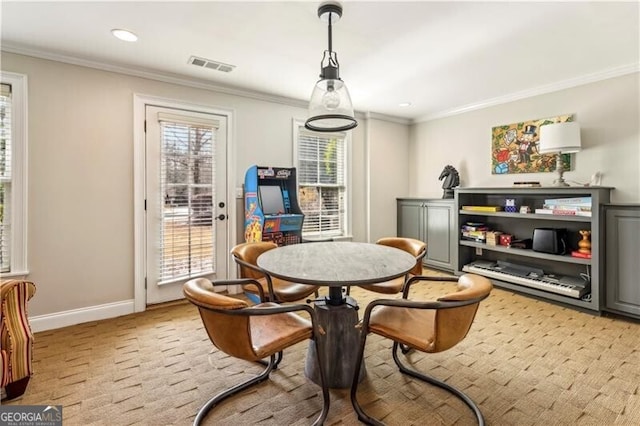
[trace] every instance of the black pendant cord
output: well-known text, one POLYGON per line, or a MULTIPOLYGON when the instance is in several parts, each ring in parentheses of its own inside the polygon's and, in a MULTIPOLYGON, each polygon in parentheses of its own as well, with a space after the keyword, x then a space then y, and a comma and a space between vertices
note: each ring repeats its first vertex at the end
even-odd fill
POLYGON ((328 49, 331 54, 332 51, 332 14, 330 11, 328 18, 328 49))

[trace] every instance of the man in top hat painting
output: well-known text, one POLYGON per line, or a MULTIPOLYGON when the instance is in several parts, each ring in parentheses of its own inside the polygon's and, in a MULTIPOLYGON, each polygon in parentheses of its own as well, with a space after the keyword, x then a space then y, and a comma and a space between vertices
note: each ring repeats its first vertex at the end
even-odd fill
POLYGON ((520 163, 528 163, 530 160, 530 156, 533 151, 534 147, 534 139, 537 135, 536 130, 538 126, 532 125, 526 125, 521 139, 516 142, 519 146, 518 150, 519 160, 520 163))

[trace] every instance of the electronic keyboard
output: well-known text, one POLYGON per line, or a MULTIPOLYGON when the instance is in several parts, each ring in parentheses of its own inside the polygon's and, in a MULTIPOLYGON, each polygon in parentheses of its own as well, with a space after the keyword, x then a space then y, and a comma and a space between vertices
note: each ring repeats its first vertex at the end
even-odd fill
POLYGON ((475 261, 467 265, 463 266, 462 271, 473 273, 495 279, 525 286, 562 295, 578 299, 582 298, 586 294, 590 292, 590 283, 582 278, 544 274, 543 270, 513 263, 500 261, 496 262, 480 261, 475 261))

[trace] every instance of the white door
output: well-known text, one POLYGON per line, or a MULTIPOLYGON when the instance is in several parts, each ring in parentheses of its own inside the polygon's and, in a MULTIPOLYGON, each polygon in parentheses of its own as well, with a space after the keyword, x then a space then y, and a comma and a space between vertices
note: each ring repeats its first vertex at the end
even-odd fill
POLYGON ((227 183, 226 166, 227 118, 222 115, 151 106, 147 105, 145 109, 146 123, 146 225, 146 301, 149 305, 183 298, 182 284, 190 278, 201 277, 225 279, 228 249, 227 244, 228 223, 227 216, 227 183))

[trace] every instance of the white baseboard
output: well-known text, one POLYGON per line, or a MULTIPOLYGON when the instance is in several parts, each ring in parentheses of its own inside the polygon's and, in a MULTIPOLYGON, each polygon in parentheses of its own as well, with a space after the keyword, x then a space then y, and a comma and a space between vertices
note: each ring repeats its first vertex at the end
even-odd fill
POLYGON ((124 301, 104 304, 49 314, 31 317, 28 319, 33 332, 37 332, 55 329, 87 322, 106 319, 134 313, 134 300, 126 300, 124 301))

